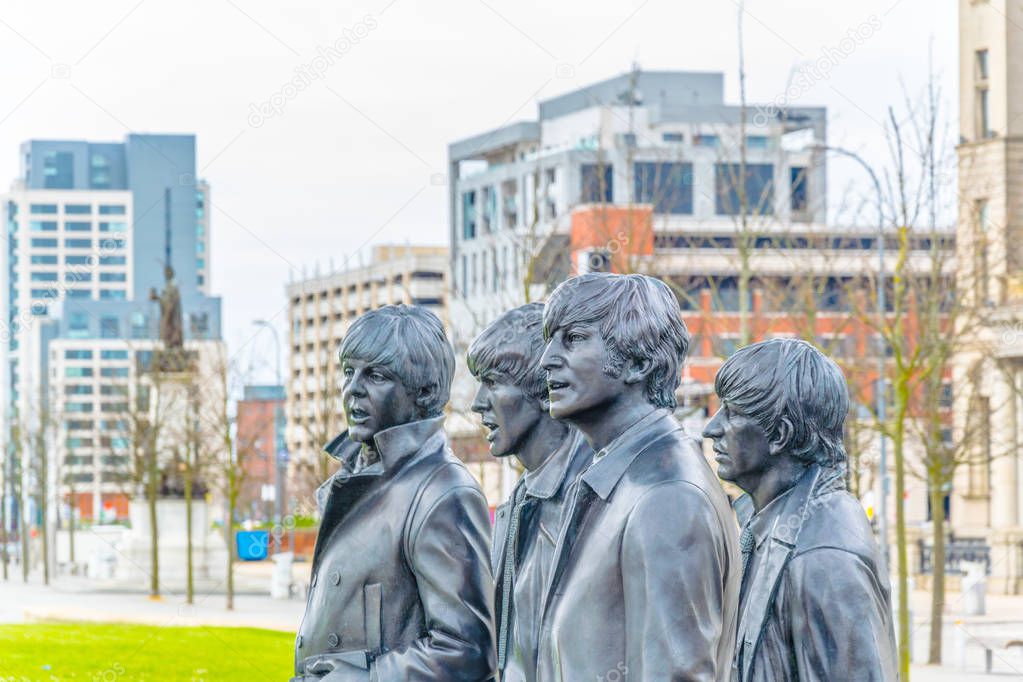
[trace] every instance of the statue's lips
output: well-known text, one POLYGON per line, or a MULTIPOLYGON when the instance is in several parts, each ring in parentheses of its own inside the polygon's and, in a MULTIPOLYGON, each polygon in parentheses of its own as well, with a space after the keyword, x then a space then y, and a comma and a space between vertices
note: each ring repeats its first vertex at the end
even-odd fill
POLYGON ((353 424, 360 425, 364 423, 370 419, 370 414, 362 409, 352 408, 347 411, 348 421, 353 424))
POLYGON ((482 420, 482 424, 491 431, 489 432, 486 437, 487 442, 493 442, 496 438, 499 430, 499 426, 494 422, 486 420, 482 420))
POLYGON ((557 392, 562 391, 568 388, 569 384, 567 382, 555 380, 548 380, 548 390, 550 394, 557 392))

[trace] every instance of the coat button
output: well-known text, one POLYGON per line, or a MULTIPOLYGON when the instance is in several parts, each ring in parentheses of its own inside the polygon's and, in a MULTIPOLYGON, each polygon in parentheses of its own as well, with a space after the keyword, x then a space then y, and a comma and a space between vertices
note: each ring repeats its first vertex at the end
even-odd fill
POLYGON ((338 646, 340 641, 339 636, 335 633, 330 633, 327 638, 328 645, 333 648, 338 646))
POLYGON ((301 634, 299 634, 296 639, 296 645, 298 649, 302 648, 303 642, 303 638, 301 634))
POLYGON ((333 571, 330 576, 332 583, 336 586, 340 584, 341 579, 341 575, 339 571, 333 571))

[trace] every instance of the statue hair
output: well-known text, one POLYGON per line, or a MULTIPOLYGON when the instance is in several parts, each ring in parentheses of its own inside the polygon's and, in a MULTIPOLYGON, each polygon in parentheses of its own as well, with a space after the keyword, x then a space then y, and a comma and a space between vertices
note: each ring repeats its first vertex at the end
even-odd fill
POLYGON ((385 366, 398 376, 406 388, 417 394, 424 388, 432 388, 432 400, 422 407, 422 418, 440 416, 449 398, 454 366, 454 354, 439 318, 424 307, 400 304, 386 306, 367 312, 352 323, 340 346, 339 357, 342 366, 347 358, 355 358, 365 362, 385 366))
POLYGON ((648 401, 658 407, 673 409, 676 405, 675 392, 681 382, 681 368, 689 348, 690 336, 682 319, 677 297, 665 283, 655 278, 643 275, 622 275, 606 273, 588 273, 565 281, 551 293, 544 310, 544 338, 549 339, 557 330, 577 324, 596 324, 607 347, 607 358, 604 370, 609 376, 618 377, 629 360, 651 361, 652 367, 646 380, 645 394, 648 401))
POLYGON ((543 303, 530 303, 507 311, 485 328, 471 343, 468 349, 466 360, 470 372, 478 379, 487 372, 499 372, 505 374, 530 397, 539 401, 547 400, 548 394, 545 370, 539 365, 546 345, 543 333, 543 303))
POLYGON ((774 339, 743 347, 725 361, 715 378, 715 391, 724 404, 732 406, 759 424, 773 442, 780 436, 778 426, 783 416, 791 423, 792 431, 783 450, 803 462, 831 466, 843 464, 846 460, 843 438, 845 421, 849 408, 848 388, 843 373, 835 362, 808 342, 795 339, 774 339))

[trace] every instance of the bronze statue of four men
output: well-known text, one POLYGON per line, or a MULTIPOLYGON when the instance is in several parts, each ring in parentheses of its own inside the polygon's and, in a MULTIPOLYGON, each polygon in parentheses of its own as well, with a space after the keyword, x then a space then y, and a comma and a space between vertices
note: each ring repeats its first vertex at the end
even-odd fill
POLYGON ((786 338, 744 347, 724 363, 714 385, 721 406, 702 434, 713 441, 717 473, 672 414, 690 339, 676 298, 666 284, 649 276, 594 273, 568 279, 542 304, 528 304, 502 314, 471 343, 465 362, 479 386, 470 408, 480 416, 494 458, 514 456, 525 472, 491 523, 481 487, 451 452, 442 425, 456 359, 438 318, 418 306, 386 306, 356 319, 341 345, 342 398, 349 429, 326 447, 341 468, 316 491, 321 514, 306 611, 297 637, 294 681, 405 680, 525 681, 722 680, 896 680, 888 575, 861 505, 845 489, 844 422, 849 404, 845 381, 836 364, 808 343, 786 338), (718 477, 747 493, 733 509, 718 477))

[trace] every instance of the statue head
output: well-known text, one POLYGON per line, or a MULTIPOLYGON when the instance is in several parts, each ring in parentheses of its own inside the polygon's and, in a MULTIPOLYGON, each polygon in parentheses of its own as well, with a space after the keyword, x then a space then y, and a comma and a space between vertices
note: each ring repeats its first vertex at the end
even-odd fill
POLYGON ((339 354, 342 374, 342 398, 351 440, 369 444, 377 433, 391 427, 417 420, 441 415, 448 400, 454 365, 454 355, 440 320, 424 307, 402 305, 385 306, 362 315, 352 324, 341 345, 339 354))
POLYGON ((715 379, 715 391, 722 405, 702 434, 713 440, 719 477, 749 491, 782 456, 807 466, 813 463, 828 466, 844 463, 846 456, 843 441, 843 428, 849 405, 847 385, 840 369, 833 361, 809 343, 795 339, 773 339, 742 348, 724 362, 715 379))
POLYGON ((680 374, 690 341, 676 297, 665 283, 649 276, 590 273, 564 281, 550 296, 544 310, 544 335, 548 342, 541 364, 547 372, 551 415, 557 418, 570 418, 584 412, 606 409, 626 391, 656 407, 674 408, 676 404, 674 393, 680 382, 680 374))
POLYGON ((520 453, 540 422, 549 418, 546 373, 540 365, 545 343, 542 332, 543 304, 531 303, 505 312, 479 334, 470 344, 466 359, 469 370, 480 384, 471 406, 472 410, 480 415, 482 422, 490 431, 487 438, 492 456, 501 457, 520 453))

